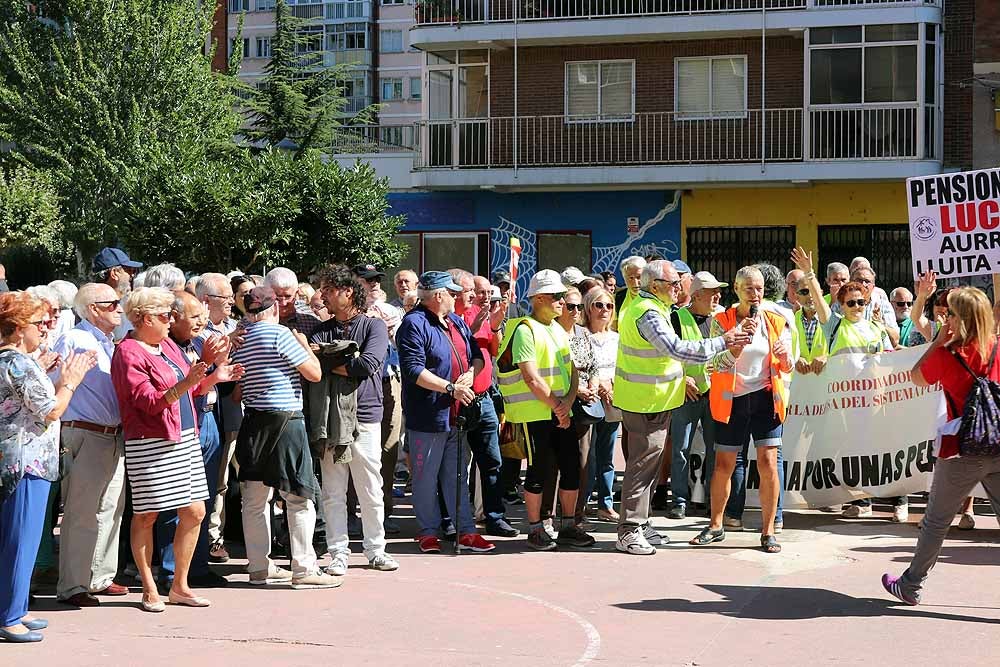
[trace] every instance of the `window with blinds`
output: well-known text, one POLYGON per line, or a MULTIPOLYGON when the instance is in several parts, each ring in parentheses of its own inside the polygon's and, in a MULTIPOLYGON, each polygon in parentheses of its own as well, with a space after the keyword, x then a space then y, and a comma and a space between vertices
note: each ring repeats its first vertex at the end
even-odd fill
POLYGON ((682 58, 675 59, 675 109, 679 120, 688 120, 722 118, 742 118, 747 116, 746 89, 746 56, 724 56, 722 57, 682 58))
POLYGON ((566 62, 565 110, 566 122, 610 122, 631 121, 634 113, 634 98, 635 62, 630 60, 616 60, 612 61, 566 62))

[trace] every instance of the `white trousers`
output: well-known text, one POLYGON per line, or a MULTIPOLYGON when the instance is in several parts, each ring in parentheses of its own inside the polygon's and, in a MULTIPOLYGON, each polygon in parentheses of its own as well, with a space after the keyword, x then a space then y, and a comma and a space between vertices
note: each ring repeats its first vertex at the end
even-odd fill
POLYGON ((381 423, 368 424, 360 423, 358 439, 351 446, 352 461, 348 464, 334 464, 332 449, 328 449, 321 460, 322 482, 322 507, 326 528, 327 546, 330 554, 350 553, 347 520, 347 497, 349 473, 353 480, 360 507, 364 538, 363 547, 365 555, 369 560, 384 552, 386 543, 383 523, 384 515, 381 469, 381 423))
MULTIPOLYGON (((271 561, 268 555, 271 547, 270 512, 268 505, 273 489, 258 481, 241 482, 243 528, 246 551, 249 562, 248 572, 270 571, 271 561)), ((316 517, 315 507, 312 500, 282 491, 281 495, 285 502, 285 514, 289 532, 292 572, 294 577, 299 578, 316 572, 316 560, 312 542, 316 517)))

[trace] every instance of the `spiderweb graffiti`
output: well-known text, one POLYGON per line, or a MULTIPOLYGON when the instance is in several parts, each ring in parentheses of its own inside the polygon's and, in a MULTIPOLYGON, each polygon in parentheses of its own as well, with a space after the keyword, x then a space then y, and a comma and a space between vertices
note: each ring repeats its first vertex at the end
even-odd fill
POLYGON ((593 265, 593 272, 608 271, 617 272, 620 261, 630 255, 647 256, 653 254, 658 254, 668 259, 679 256, 679 249, 676 243, 671 240, 650 241, 645 243, 639 243, 646 234, 680 206, 681 191, 675 191, 673 201, 660 210, 656 215, 643 223, 637 234, 631 235, 622 243, 616 246, 608 247, 596 247, 592 249, 593 265))
POLYGON ((515 288, 519 302, 525 303, 523 296, 528 287, 531 276, 537 271, 537 241, 535 233, 500 216, 498 225, 490 230, 491 245, 491 272, 499 270, 508 270, 510 261, 510 237, 514 236, 519 239, 522 250, 518 265, 518 277, 515 288))

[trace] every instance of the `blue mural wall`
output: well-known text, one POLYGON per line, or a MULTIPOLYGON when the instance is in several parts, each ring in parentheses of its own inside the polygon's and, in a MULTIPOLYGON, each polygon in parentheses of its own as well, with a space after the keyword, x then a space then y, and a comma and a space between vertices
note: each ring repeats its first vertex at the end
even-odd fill
POLYGON ((403 232, 488 231, 490 235, 490 270, 507 269, 510 260, 509 239, 513 235, 520 240, 522 248, 517 293, 523 295, 531 275, 537 270, 536 232, 553 231, 590 231, 592 247, 592 271, 610 270, 618 273, 619 262, 627 256, 657 253, 668 259, 678 258, 680 251, 680 191, 552 192, 515 193, 461 192, 391 193, 389 199, 392 214, 403 214, 408 217, 403 232), (629 234, 627 220, 631 217, 638 218, 638 229, 629 234))

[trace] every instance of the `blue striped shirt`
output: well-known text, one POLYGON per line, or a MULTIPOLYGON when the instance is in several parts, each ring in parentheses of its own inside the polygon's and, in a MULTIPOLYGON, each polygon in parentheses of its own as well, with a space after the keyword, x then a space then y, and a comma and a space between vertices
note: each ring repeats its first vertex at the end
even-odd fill
POLYGON ((298 411, 303 410, 302 383, 297 367, 308 360, 308 354, 285 326, 266 322, 249 323, 244 343, 232 355, 232 361, 243 365, 246 372, 241 381, 243 405, 259 410, 298 411))

